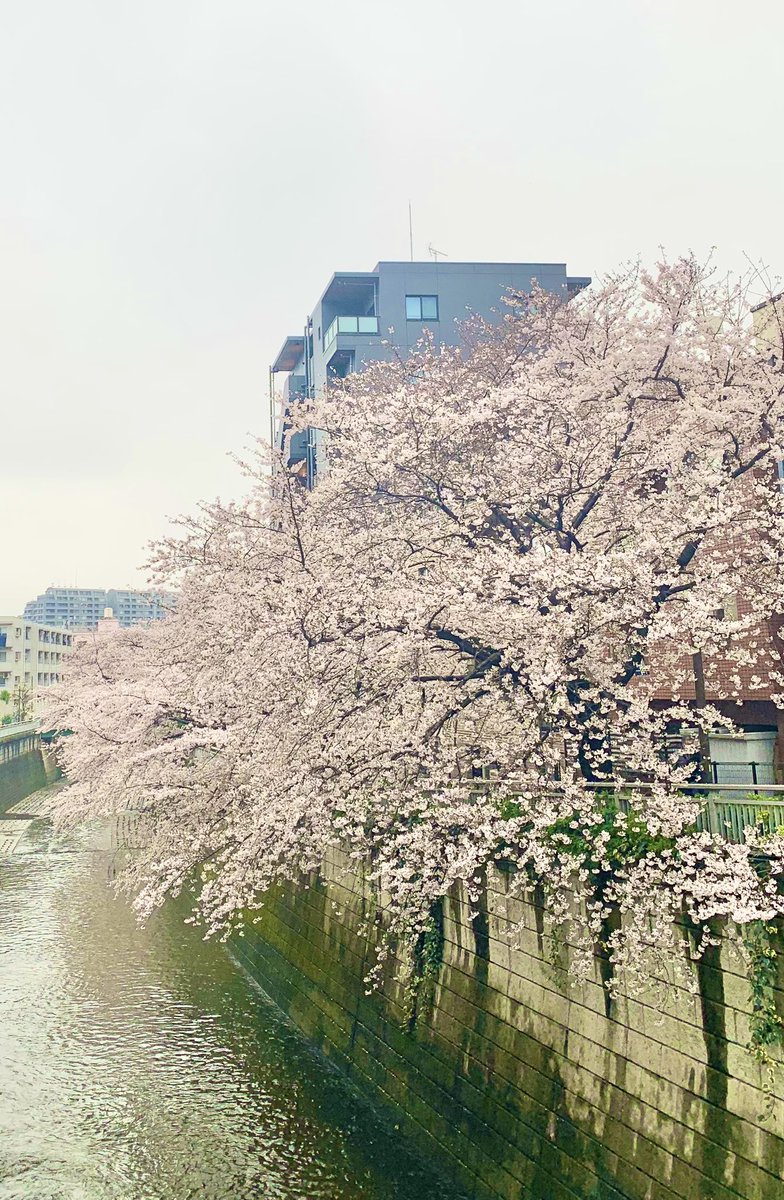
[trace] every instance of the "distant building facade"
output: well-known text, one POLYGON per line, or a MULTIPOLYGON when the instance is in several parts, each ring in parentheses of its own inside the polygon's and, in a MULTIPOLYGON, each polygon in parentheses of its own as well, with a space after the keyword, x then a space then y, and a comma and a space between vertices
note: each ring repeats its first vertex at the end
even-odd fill
POLYGON ((763 349, 768 348, 775 357, 781 347, 781 334, 784 327, 784 291, 770 297, 751 308, 755 332, 759 346, 763 349))
POLYGON ((121 627, 119 620, 114 616, 113 611, 110 607, 106 607, 102 615, 98 620, 95 633, 96 638, 101 638, 113 636, 120 631, 121 627))
MULTIPOLYGON (((272 413, 273 435, 277 447, 282 448, 289 415, 303 396, 316 396, 330 380, 347 376, 368 362, 409 354, 428 329, 440 345, 457 345, 460 340, 460 323, 475 315, 499 324, 508 310, 503 302, 510 292, 529 293, 534 283, 567 299, 590 284, 590 278, 569 276, 563 263, 450 263, 438 262, 379 262, 371 272, 336 272, 307 320, 302 335, 288 336, 271 368, 272 385, 279 374, 284 376, 280 409, 272 413)), ((289 463, 312 486, 324 462, 320 431, 308 430, 293 435, 289 449, 289 463)))
MULTIPOLYGON (((738 731, 733 736, 718 730, 709 737, 710 771, 714 784, 752 786, 784 782, 784 711, 776 698, 782 689, 775 676, 780 669, 779 657, 784 636, 784 620, 779 614, 764 619, 738 635, 738 646, 748 644, 749 662, 731 660, 720 655, 695 655, 685 652, 679 665, 681 673, 691 676, 690 682, 678 682, 678 696, 688 704, 709 703, 733 721, 738 731)), ((784 293, 780 293, 753 307, 751 313, 758 347, 776 362, 784 326, 784 293)), ((748 487, 747 504, 754 505, 756 488, 784 488, 784 460, 755 468, 748 487)), ((727 620, 749 619, 755 612, 745 597, 741 594, 722 597, 718 609, 727 620)), ((742 546, 727 537, 712 547, 734 558, 741 550, 742 546)), ((663 679, 656 692, 657 698, 669 704, 673 699, 672 686, 663 679)), ((744 550, 753 553, 753 544, 747 540, 744 550)))
POLYGON ((67 659, 73 651, 74 635, 61 627, 34 622, 22 617, 0 616, 0 717, 12 717, 21 704, 30 717, 40 712, 43 691, 50 685, 61 681, 67 659), (2 699, 4 693, 10 694, 8 699, 2 699))
POLYGON ((164 592, 110 589, 111 590, 62 587, 49 587, 34 600, 27 603, 24 610, 24 619, 51 625, 72 628, 95 629, 106 608, 111 608, 121 627, 127 628, 137 623, 160 619, 166 616, 174 604, 173 594, 164 592))

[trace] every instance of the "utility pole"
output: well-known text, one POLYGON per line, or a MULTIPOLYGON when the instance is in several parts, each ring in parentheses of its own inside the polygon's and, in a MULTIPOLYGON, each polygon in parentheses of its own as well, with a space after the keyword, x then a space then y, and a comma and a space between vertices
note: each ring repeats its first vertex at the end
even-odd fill
MULTIPOLYGON (((703 657, 701 651, 697 650, 692 656, 696 708, 703 709, 706 705, 706 696, 703 657)), ((700 757, 700 782, 708 784, 712 782, 710 747, 708 735, 701 723, 698 730, 700 757)))

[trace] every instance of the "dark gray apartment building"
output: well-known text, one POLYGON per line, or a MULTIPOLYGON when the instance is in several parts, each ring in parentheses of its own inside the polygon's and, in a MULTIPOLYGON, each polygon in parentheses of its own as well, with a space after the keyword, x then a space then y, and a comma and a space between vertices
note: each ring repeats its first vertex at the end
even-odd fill
MULTIPOLYGON (((410 352, 429 328, 439 344, 454 345, 460 341, 460 324, 476 314, 496 324, 509 311, 503 301, 511 292, 528 293, 535 282, 548 290, 568 298, 590 284, 590 278, 569 276, 564 263, 463 263, 382 261, 370 272, 339 272, 334 275, 308 318, 302 334, 287 337, 271 368, 271 394, 278 375, 285 375, 280 402, 272 408, 273 437, 277 446, 282 449, 288 417, 300 397, 317 394, 331 379, 342 378, 368 362, 410 352)), ((320 432, 315 429, 295 434, 289 447, 289 460, 311 487, 324 460, 320 432)))

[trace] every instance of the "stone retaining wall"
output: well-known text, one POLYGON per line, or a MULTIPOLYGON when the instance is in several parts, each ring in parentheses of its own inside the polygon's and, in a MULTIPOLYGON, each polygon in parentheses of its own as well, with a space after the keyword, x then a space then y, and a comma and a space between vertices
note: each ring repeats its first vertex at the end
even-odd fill
POLYGON ((37 734, 23 734, 18 739, 4 738, 0 744, 0 814, 29 795, 53 782, 60 775, 50 753, 42 748, 37 734))
MULTIPOLYGON (((267 897, 258 925, 230 943, 249 971, 311 1040, 348 1072, 360 1088, 383 1105, 425 1152, 435 1155, 466 1195, 482 1200, 782 1200, 784 1193, 784 1075, 778 1074, 773 1114, 761 1120, 766 1104, 761 1070, 746 1050, 750 996, 742 962, 729 941, 707 955, 699 968, 699 994, 674 989, 662 1010, 652 997, 614 1002, 608 1013, 598 960, 593 979, 578 990, 567 989, 550 963, 541 909, 508 896, 508 877, 495 872, 488 882, 486 902, 472 919, 463 895, 449 897, 444 910, 443 952, 431 1005, 420 990, 420 1012, 412 1019, 411 993, 387 972, 381 993, 367 996, 363 979, 372 960, 370 935, 357 932, 368 913, 379 918, 369 891, 335 853, 326 861, 322 877, 267 897), (523 933, 515 949, 505 935, 511 921, 523 920, 523 933)), ((778 991, 779 1010, 784 1014, 784 992, 778 991)))

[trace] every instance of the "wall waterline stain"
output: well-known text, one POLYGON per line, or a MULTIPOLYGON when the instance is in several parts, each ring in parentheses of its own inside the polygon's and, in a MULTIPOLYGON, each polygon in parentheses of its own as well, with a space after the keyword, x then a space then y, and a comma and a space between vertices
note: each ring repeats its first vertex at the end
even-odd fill
POLYGON ((367 997, 364 977, 374 958, 363 927, 375 897, 346 855, 330 850, 321 877, 274 889, 238 944, 248 968, 303 1031, 369 1095, 386 1104, 411 1139, 441 1162, 473 1200, 781 1200, 784 1189, 784 1073, 779 1073, 771 1118, 761 1119, 767 1105, 761 1069, 748 1052, 749 982, 736 948, 725 939, 695 970, 694 993, 673 985, 663 1003, 656 992, 631 999, 621 993, 608 1012, 601 978, 607 967, 596 957, 594 977, 578 988, 567 988, 562 974, 547 960, 540 894, 526 900, 512 895, 503 872, 491 872, 482 904, 471 906, 457 888, 444 905, 443 956, 431 1012, 412 1023, 408 1018, 406 985, 385 967, 381 990, 367 997), (512 923, 522 926, 512 942, 505 936, 512 923))

